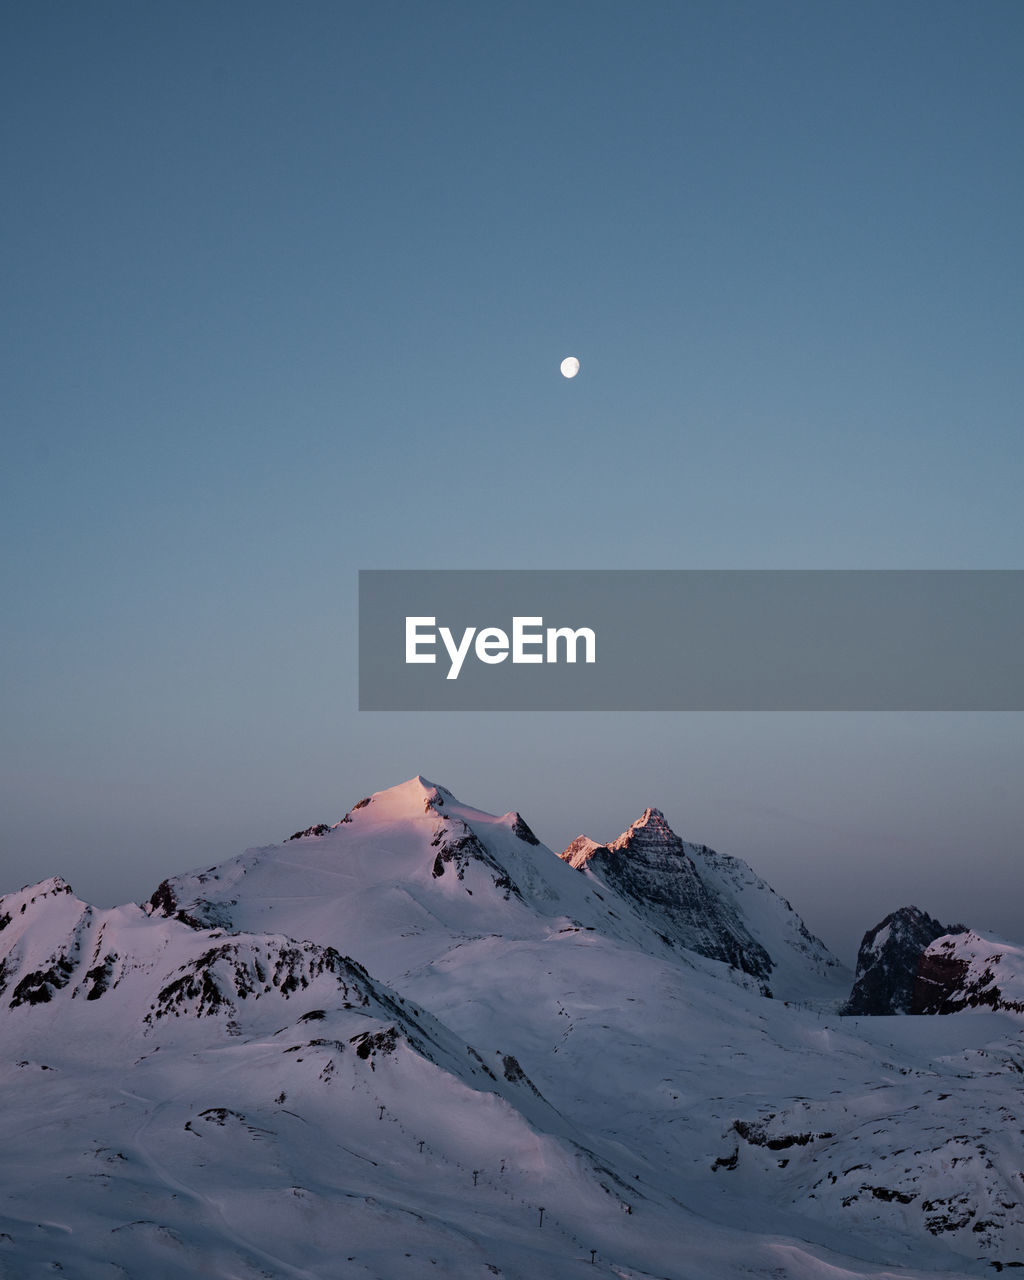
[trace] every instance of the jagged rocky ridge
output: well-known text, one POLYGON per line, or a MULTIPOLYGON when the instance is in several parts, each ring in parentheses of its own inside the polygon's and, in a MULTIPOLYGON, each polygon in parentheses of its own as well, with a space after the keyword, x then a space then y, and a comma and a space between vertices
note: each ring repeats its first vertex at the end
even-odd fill
POLYGON ((673 832, 660 810, 650 808, 615 840, 603 845, 582 834, 559 855, 563 860, 633 902, 658 933, 674 945, 723 962, 758 980, 763 994, 771 994, 771 976, 782 962, 794 963, 805 972, 825 976, 840 969, 839 962, 809 930, 788 902, 782 899, 741 860, 718 853, 707 846, 685 843, 673 832))
POLYGON ((877 925, 866 932, 859 948, 854 983, 843 1012, 849 1015, 884 1015, 916 1012, 915 988, 922 959, 930 943, 944 935, 965 931, 962 925, 946 926, 915 906, 905 906, 888 915, 877 925))
POLYGON ((732 904, 705 884, 681 840, 676 836, 659 810, 650 808, 625 832, 609 845, 599 845, 585 837, 579 837, 560 856, 578 871, 588 869, 604 883, 643 908, 658 929, 670 942, 733 966, 757 978, 768 979, 773 966, 770 955, 752 938, 732 904))

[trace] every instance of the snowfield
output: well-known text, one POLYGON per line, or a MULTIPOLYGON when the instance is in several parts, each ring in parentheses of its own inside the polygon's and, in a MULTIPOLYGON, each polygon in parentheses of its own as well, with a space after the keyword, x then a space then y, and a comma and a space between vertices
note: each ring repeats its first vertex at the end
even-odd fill
POLYGON ((944 1012, 937 1016, 840 1017, 853 977, 746 863, 679 840, 656 809, 606 845, 583 836, 560 857, 540 843, 520 814, 486 815, 418 777, 360 802, 342 820, 161 883, 148 904, 94 910, 57 877, 0 898, 0 1051, 5 1174, 0 1202, 0 1277, 170 1278, 504 1277, 508 1280, 727 1280, 756 1277, 832 1280, 989 1276, 1024 1263, 1024 951, 968 932, 931 942, 923 971, 944 1012))

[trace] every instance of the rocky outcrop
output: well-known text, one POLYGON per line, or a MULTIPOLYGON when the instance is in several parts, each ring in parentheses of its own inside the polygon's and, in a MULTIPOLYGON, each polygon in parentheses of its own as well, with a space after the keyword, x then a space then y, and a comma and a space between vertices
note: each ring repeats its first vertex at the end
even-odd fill
POLYGON ((322 836, 330 832, 332 828, 329 824, 321 823, 317 823, 305 829, 296 832, 287 838, 287 842, 306 838, 322 836))
POLYGON ((773 966, 768 952, 752 937, 735 906, 705 884, 684 845, 659 810, 650 808, 614 842, 603 846, 581 835, 560 856, 578 870, 588 870, 631 902, 643 919, 669 942, 730 965, 762 981, 768 979, 773 966))
POLYGON ((539 846, 540 842, 532 830, 519 813, 516 811, 512 825, 512 831, 519 839, 532 846, 539 846))
POLYGON ((926 949, 937 938, 964 931, 963 925, 946 926, 915 906, 906 906, 892 913, 864 935, 859 951, 852 993, 842 1010, 845 1015, 888 1015, 915 1012, 914 992, 920 964, 926 949))
POLYGON ((969 931, 936 939, 921 956, 913 988, 911 1012, 923 1014, 948 1014, 971 1008, 986 1008, 1024 1014, 1024 954, 1019 947, 987 939, 969 931))
POLYGON ((307 990, 320 977, 334 979, 327 985, 347 1007, 370 1004, 369 984, 364 973, 332 947, 280 938, 235 937, 213 946, 180 967, 160 989, 144 1023, 151 1025, 168 1016, 202 1017, 221 1013, 235 1015, 238 1000, 259 999, 261 995, 276 994, 286 999, 294 993, 307 990))

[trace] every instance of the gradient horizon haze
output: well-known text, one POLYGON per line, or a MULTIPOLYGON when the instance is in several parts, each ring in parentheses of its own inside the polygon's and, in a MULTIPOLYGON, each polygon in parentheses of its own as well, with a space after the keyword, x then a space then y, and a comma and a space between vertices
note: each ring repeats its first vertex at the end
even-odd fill
POLYGON ((356 709, 356 572, 361 568, 1016 568, 1024 565, 1021 216, 1024 211, 1024 9, 1017 3, 622 3, 128 4, 7 6, 0 49, 3 146, 2 640, 0 894, 55 873, 98 905, 148 897, 161 878, 338 817, 363 795, 422 773, 480 809, 517 809, 556 852, 581 831, 606 841, 654 804, 682 837, 746 858, 849 963, 864 931, 901 904, 1024 940, 1020 854, 1024 736, 1019 714, 360 714, 356 709), (570 352, 583 363, 571 382, 558 369, 570 352))

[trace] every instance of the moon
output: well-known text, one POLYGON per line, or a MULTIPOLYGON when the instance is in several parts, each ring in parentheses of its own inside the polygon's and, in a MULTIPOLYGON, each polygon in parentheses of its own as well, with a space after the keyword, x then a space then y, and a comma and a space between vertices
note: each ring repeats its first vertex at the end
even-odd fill
POLYGON ((568 379, 574 378, 578 373, 580 369, 580 362, 578 358, 574 356, 568 356, 561 361, 560 368, 561 374, 568 379))

